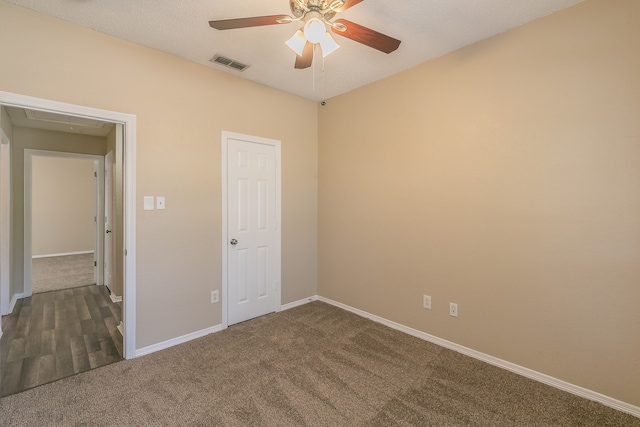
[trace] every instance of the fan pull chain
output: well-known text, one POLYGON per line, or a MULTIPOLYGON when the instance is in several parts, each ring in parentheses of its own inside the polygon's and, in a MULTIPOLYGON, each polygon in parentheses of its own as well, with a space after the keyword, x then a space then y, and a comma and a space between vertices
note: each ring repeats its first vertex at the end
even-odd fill
POLYGON ((314 44, 313 47, 313 51, 312 70, 312 89, 314 93, 315 91, 315 70, 316 66, 315 61, 316 44, 314 44))
POLYGON ((325 98, 325 87, 326 89, 325 80, 325 60, 323 55, 322 62, 322 102, 324 106, 325 98))

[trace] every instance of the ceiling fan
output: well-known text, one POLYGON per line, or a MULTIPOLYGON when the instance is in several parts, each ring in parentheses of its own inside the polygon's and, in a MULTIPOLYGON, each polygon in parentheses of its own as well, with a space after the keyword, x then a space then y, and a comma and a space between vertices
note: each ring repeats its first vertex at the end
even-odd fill
POLYGON ((355 41, 388 54, 396 50, 402 41, 344 19, 338 19, 331 21, 337 13, 342 12, 365 0, 289 0, 292 16, 286 15, 274 15, 244 18, 209 21, 211 27, 218 30, 223 30, 288 23, 300 21, 304 23, 303 28, 299 30, 286 43, 296 54, 295 68, 302 69, 310 67, 313 60, 314 45, 319 44, 324 57, 339 48, 327 30, 328 26, 333 33, 355 41))

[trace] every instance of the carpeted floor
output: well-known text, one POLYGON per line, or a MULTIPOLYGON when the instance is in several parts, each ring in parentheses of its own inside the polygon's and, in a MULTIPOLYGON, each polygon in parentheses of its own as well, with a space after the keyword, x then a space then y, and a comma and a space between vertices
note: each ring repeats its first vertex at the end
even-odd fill
POLYGON ((68 425, 145 426, 429 426, 640 426, 640 419, 558 390, 399 332, 324 303, 316 302, 239 324, 218 333, 136 359, 124 361, 29 390, 0 400, 0 418, 4 426, 64 426, 68 425))
POLYGON ((95 284, 94 271, 94 253, 84 254, 37 258, 32 259, 32 292, 35 293, 66 289, 95 284))

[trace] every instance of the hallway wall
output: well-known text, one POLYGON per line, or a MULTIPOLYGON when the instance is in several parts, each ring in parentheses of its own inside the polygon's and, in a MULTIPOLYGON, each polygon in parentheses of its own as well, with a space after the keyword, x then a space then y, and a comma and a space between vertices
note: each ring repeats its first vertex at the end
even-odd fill
POLYGON ((32 256, 46 256, 70 253, 93 251, 96 237, 94 216, 95 212, 96 195, 94 172, 94 161, 89 159, 63 158, 44 156, 33 156, 32 161, 32 256))

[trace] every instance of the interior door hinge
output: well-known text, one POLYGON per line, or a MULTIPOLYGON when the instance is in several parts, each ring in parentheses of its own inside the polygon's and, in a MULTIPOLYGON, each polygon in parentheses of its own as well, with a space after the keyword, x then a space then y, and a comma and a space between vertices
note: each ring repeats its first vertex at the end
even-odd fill
POLYGON ((98 178, 97 177, 97 172, 94 171, 94 177, 98 178))
POLYGON ((97 261, 94 261, 94 267, 97 267, 97 261))

